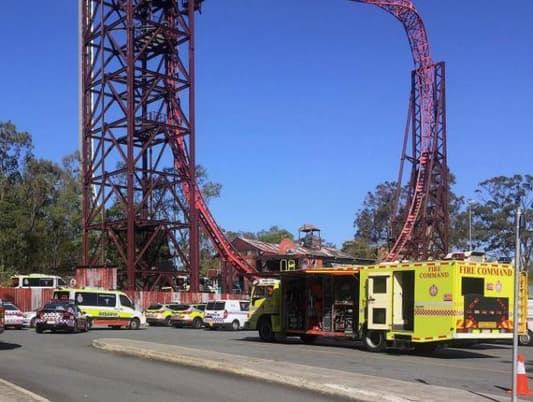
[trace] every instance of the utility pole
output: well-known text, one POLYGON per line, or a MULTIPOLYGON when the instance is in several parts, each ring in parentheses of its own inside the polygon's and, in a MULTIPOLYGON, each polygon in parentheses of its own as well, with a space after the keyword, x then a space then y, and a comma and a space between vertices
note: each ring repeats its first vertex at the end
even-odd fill
POLYGON ((514 292, 513 326, 513 345, 512 368, 512 402, 517 402, 517 370, 518 348, 518 328, 519 294, 520 268, 521 251, 520 242, 520 233, 522 217, 522 212, 519 202, 518 204, 516 218, 516 238, 514 272, 515 277, 514 292))

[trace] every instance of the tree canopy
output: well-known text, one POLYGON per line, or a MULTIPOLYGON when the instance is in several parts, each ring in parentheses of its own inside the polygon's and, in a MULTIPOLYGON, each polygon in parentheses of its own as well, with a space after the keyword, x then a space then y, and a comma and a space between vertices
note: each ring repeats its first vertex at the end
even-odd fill
MULTIPOLYGON (((533 175, 514 175, 509 177, 500 176, 481 181, 476 190, 477 199, 475 200, 456 195, 453 191, 449 191, 448 207, 450 218, 450 251, 475 249, 479 251, 485 251, 490 258, 513 257, 515 250, 515 221, 517 206, 521 206, 527 222, 533 220, 533 175)), ((376 258, 378 249, 386 246, 390 229, 390 220, 392 208, 392 201, 396 185, 391 182, 385 182, 376 186, 373 192, 367 193, 362 208, 356 211, 354 223, 355 230, 354 239, 344 243, 343 250, 357 257, 376 258)), ((524 230, 521 236, 523 266, 530 267, 533 247, 533 237, 530 231, 524 230)), ((454 177, 450 174, 450 186, 455 183, 454 177)))
POLYGON ((0 123, 0 267, 11 272, 27 273, 34 272, 63 272, 69 270, 77 263, 79 256, 80 215, 79 158, 75 153, 64 158, 62 165, 35 157, 32 152, 33 148, 31 135, 26 132, 18 132, 14 123, 0 123))

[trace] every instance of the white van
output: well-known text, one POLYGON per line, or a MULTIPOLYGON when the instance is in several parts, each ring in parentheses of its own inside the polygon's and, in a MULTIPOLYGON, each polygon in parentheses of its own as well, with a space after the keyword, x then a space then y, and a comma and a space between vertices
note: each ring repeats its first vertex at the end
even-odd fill
POLYGON ((249 300, 240 300, 220 299, 222 300, 209 301, 206 305, 205 310, 204 323, 208 329, 215 329, 223 327, 230 328, 234 330, 238 330, 243 327, 247 319, 247 315, 249 304, 249 300))
POLYGON ((17 288, 58 288, 67 286, 67 285, 63 278, 59 276, 47 274, 43 274, 33 273, 34 274, 22 275, 15 275, 11 277, 12 285, 10 286, 17 288))
POLYGON ((59 289, 54 291, 53 298, 61 300, 73 300, 76 305, 78 305, 83 314, 87 315, 89 327, 98 326, 104 326, 114 328, 125 327, 131 329, 137 329, 146 326, 146 318, 144 313, 136 309, 130 298, 123 292, 115 290, 110 290, 90 288, 75 289, 71 288, 69 289, 59 289))

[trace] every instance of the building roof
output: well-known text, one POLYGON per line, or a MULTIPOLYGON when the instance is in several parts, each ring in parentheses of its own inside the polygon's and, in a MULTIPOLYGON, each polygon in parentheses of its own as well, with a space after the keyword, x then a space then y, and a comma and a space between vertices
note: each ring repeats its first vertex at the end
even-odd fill
POLYGON ((279 244, 271 243, 240 237, 238 239, 257 249, 265 254, 272 255, 292 255, 311 256, 327 258, 346 258, 353 259, 353 257, 333 247, 322 247, 319 249, 315 249, 307 248, 297 244, 295 244, 293 248, 289 248, 286 252, 281 254, 279 244))

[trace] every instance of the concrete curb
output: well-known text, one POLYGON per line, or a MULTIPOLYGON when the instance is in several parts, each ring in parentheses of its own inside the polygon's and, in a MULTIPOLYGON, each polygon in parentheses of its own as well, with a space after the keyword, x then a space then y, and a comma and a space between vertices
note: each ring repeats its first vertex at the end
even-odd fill
POLYGON ((25 401, 46 402, 50 402, 49 400, 28 390, 14 384, 3 379, 0 379, 0 401, 5 402, 20 402, 25 401))
POLYGON ((363 402, 375 402, 379 401, 398 402, 428 401, 443 402, 453 399, 463 401, 507 401, 509 396, 479 395, 464 390, 421 384, 330 369, 308 366, 286 362, 223 353, 148 342, 114 338, 93 339, 93 346, 102 350, 192 367, 212 370, 237 375, 325 394, 363 402))

